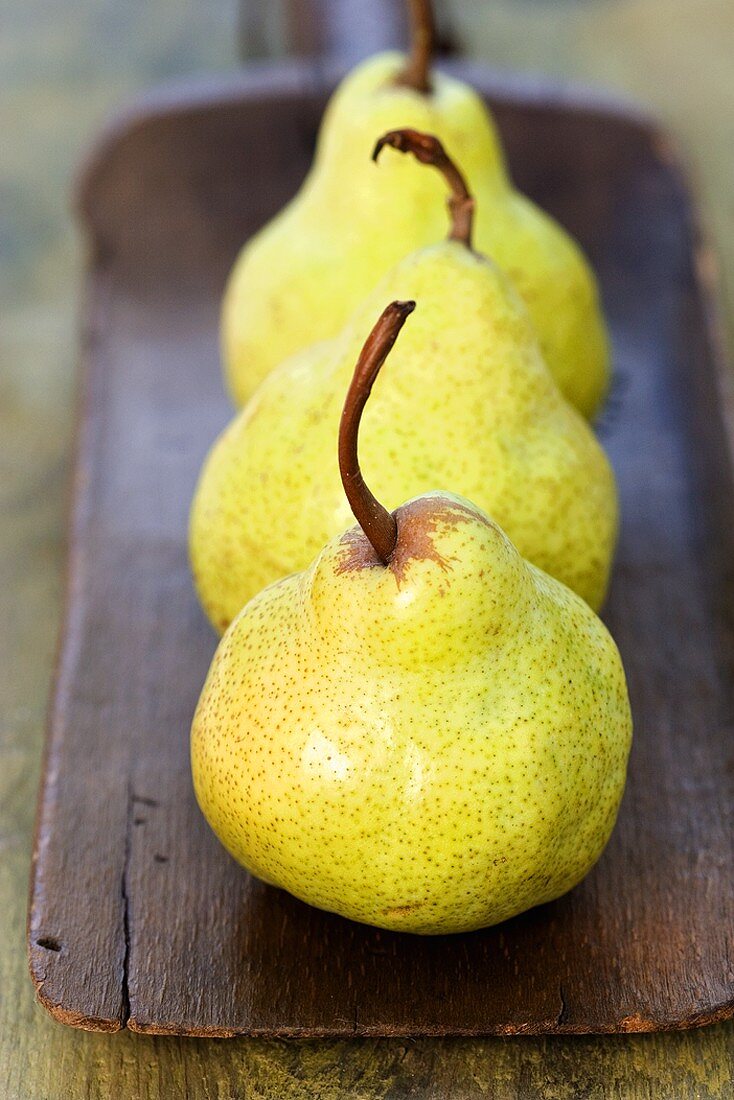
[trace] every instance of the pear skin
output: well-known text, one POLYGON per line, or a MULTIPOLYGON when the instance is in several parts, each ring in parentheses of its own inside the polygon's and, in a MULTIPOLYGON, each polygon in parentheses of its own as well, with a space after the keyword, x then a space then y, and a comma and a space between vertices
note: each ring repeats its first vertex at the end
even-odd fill
POLYGON ((495 125, 483 101, 468 85, 440 72, 432 73, 429 94, 396 82, 405 59, 399 53, 386 53, 363 62, 340 84, 325 113, 312 170, 293 201, 245 245, 228 280, 222 311, 222 346, 227 382, 236 404, 243 404, 272 369, 306 346, 336 336, 360 302, 372 291, 387 271, 412 251, 440 240, 443 230, 440 181, 409 160, 388 152, 377 170, 367 162, 377 134, 400 127, 429 132, 439 137, 465 174, 478 203, 475 244, 510 276, 531 314, 546 362, 566 397, 589 418, 597 411, 608 387, 609 365, 608 341, 594 276, 579 247, 558 224, 513 188, 508 177, 495 125))
POLYGON ((601 621, 570 590, 524 561, 498 526, 466 500, 437 492, 413 500, 396 511, 399 542, 390 566, 383 566, 359 527, 333 539, 308 570, 270 586, 243 609, 220 644, 192 724, 192 765, 197 799, 211 826, 230 853, 253 874, 311 904, 378 927, 424 934, 459 932, 483 928, 562 895, 582 879, 599 857, 612 831, 624 785, 632 729, 625 680, 617 649, 601 621))

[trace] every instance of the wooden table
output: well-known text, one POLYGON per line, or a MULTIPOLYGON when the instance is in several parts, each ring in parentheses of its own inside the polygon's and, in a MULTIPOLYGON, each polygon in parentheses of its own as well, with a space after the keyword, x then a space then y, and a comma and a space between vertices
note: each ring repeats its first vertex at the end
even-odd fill
MULTIPOLYGON (((235 4, 171 0, 123 5, 89 0, 30 1, 5 7, 0 42, 0 507, 0 911, 0 1096, 25 1100, 89 1098, 240 1097, 471 1098, 724 1098, 734 1094, 734 1023, 682 1034, 552 1040, 306 1042, 295 1044, 242 1040, 203 1041, 84 1034, 53 1023, 36 1004, 26 970, 24 936, 27 873, 47 695, 59 620, 63 557, 63 512, 72 430, 76 337, 74 321, 81 255, 67 210, 70 176, 85 144, 111 107, 158 79, 236 64, 235 4)), ((531 67, 606 83, 648 100, 668 123, 699 169, 700 191, 728 284, 727 319, 734 319, 734 208, 731 197, 734 132, 734 10, 730 0, 562 0, 551 2, 444 0, 450 32, 466 51, 498 64, 531 67)), ((271 7, 257 39, 251 13, 243 20, 245 52, 279 52, 284 32, 271 7)))

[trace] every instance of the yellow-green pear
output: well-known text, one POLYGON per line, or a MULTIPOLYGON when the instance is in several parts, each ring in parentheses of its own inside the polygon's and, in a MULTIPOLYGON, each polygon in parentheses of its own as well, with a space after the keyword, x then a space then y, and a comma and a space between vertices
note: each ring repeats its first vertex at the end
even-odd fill
POLYGON ((394 355, 389 386, 378 382, 364 427, 363 449, 379 496, 391 510, 411 496, 447 484, 495 517, 523 556, 579 593, 596 610, 606 592, 617 527, 616 487, 610 465, 587 423, 561 394, 545 364, 527 310, 499 267, 470 248, 473 203, 461 174, 434 137, 401 130, 385 138, 443 172, 453 188, 451 238, 404 258, 357 310, 341 335, 297 355, 271 374, 214 445, 201 474, 190 516, 190 549, 193 572, 202 606, 221 632, 250 598, 275 579, 305 568, 326 542, 349 525, 350 514, 331 455, 344 393, 365 334, 382 302, 394 299, 419 299, 421 308, 394 355))
POLYGON ((579 248, 558 224, 511 186, 494 124, 482 100, 467 84, 441 73, 429 74, 430 6, 426 0, 414 3, 415 53, 408 66, 400 53, 379 54, 358 66, 338 88, 326 111, 311 172, 292 202, 244 246, 229 279, 222 310, 222 346, 227 382, 237 404, 243 404, 266 375, 285 358, 315 342, 336 336, 357 306, 389 270, 407 254, 438 239, 441 228, 437 181, 400 157, 386 156, 378 172, 365 167, 376 135, 389 130, 410 128, 435 133, 460 166, 479 202, 476 245, 510 275, 532 316, 548 366, 568 399, 590 418, 598 408, 608 387, 608 344, 594 277, 579 248))
POLYGON ((331 540, 308 569, 269 586, 242 610, 219 645, 194 717, 191 748, 195 793, 206 819, 229 852, 253 874, 313 905, 382 928, 422 934, 464 932, 488 926, 564 894, 582 879, 599 857, 611 833, 623 791, 631 736, 629 701, 619 653, 604 626, 579 597, 523 559, 499 525, 465 498, 437 491, 415 498, 389 514, 368 489, 360 473, 356 447, 359 421, 370 387, 412 304, 395 302, 384 312, 360 358, 342 417, 339 454, 344 486, 359 524, 331 540))

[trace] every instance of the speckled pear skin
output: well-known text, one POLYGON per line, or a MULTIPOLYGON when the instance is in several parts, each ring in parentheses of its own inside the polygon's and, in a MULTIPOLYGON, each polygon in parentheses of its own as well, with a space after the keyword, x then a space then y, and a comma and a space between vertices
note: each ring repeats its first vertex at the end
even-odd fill
POLYGON ((253 874, 313 905, 382 928, 425 934, 463 932, 489 926, 565 893, 586 875, 608 842, 623 791, 631 736, 631 719, 624 675, 616 646, 601 622, 572 591, 525 562, 499 527, 465 499, 432 492, 397 509, 398 545, 389 567, 382 566, 359 526, 332 540, 308 569, 268 587, 244 608, 219 645, 196 712, 192 732, 192 768, 197 799, 208 822, 229 852, 253 874))
POLYGON ((435 243, 446 235, 445 184, 438 174, 391 150, 385 150, 377 168, 368 163, 373 144, 384 131, 408 127, 436 135, 464 174, 477 201, 475 244, 509 273, 529 309, 549 367, 567 398, 589 417, 598 409, 608 387, 608 344, 594 277, 580 250, 560 226, 510 186, 494 124, 479 96, 468 85, 435 71, 433 93, 427 96, 393 82, 405 59, 398 53, 375 56, 354 69, 336 92, 325 114, 313 167, 295 199, 244 247, 231 275, 222 307, 222 344, 227 382, 237 404, 243 404, 263 378, 287 357, 312 343, 336 336, 359 303, 393 265, 415 249, 435 243))
POLYGON ((360 432, 363 469, 376 496, 390 511, 414 495, 448 484, 491 514, 527 559, 573 588, 596 610, 604 600, 617 532, 616 486, 606 456, 585 420, 563 398, 544 363, 526 309, 498 267, 457 242, 442 242, 403 260, 364 303, 340 337, 301 353, 272 373, 215 444, 203 468, 192 507, 190 533, 192 570, 201 603, 220 633, 252 596, 276 579, 305 568, 329 539, 349 526, 352 519, 334 458, 342 401, 366 334, 386 301, 416 299, 418 306, 375 386, 360 432))

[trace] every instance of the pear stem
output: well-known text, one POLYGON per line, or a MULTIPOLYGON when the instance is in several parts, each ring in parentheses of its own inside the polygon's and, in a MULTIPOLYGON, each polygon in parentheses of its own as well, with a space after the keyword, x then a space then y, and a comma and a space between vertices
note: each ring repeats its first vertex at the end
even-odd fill
POLYGON ((395 301, 386 307, 374 326, 361 351, 346 398, 340 423, 338 452, 341 477, 345 493, 353 513, 383 564, 389 564, 397 542, 397 525, 394 516, 379 503, 366 485, 360 469, 358 453, 358 434, 363 411, 380 370, 390 352, 405 321, 415 307, 414 301, 395 301))
POLYGON ((422 94, 429 94, 432 90, 430 71, 435 41, 435 24, 431 0, 409 0, 409 14, 411 30, 411 51, 406 63, 396 78, 395 84, 410 87, 422 94))
POLYGON ((377 161, 382 149, 387 145, 402 153, 411 153, 420 163, 435 167, 442 173, 451 191, 448 206, 451 217, 450 231, 447 239, 459 241, 471 250, 475 201, 469 190, 465 178, 455 163, 448 155, 439 139, 435 136, 410 129, 401 129, 388 132, 377 141, 372 156, 373 161, 377 161))

